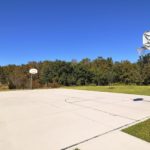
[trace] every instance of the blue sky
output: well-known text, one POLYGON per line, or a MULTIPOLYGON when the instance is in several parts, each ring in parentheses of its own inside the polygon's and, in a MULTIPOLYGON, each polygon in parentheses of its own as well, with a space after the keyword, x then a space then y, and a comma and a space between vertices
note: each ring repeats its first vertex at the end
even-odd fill
POLYGON ((0 65, 15 64, 21 64, 26 63, 29 61, 52 60, 59 59, 68 61, 74 59, 80 60, 86 57, 93 59, 99 56, 105 57, 112 57, 115 61, 128 60, 134 62, 139 58, 135 48, 142 46, 142 35, 145 30, 150 30, 150 12, 149 8, 150 4, 150 0, 12 0, 6 0, 4 1, 0 1, 0 53, 1 51, 0 60, 0 65))

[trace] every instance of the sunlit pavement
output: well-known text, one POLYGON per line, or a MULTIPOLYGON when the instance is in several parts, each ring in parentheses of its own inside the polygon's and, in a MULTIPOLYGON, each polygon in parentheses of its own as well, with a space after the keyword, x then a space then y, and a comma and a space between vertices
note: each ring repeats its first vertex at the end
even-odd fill
POLYGON ((99 92, 85 91, 61 89, 50 89, 48 90, 30 90, 20 91, 0 92, 0 150, 69 150, 73 150, 76 146, 82 150, 131 150, 150 150, 150 144, 120 131, 121 129, 150 117, 150 96, 142 96, 123 94, 118 94, 99 92), (134 102, 133 99, 143 97, 145 101, 140 101, 134 102))

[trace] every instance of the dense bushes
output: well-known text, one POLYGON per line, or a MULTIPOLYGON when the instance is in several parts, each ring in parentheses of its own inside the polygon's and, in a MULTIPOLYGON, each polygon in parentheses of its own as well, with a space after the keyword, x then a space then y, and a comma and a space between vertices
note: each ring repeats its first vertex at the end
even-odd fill
POLYGON ((150 84, 150 54, 144 56, 140 57, 136 64, 129 61, 113 62, 114 61, 110 58, 105 59, 101 57, 91 61, 90 59, 86 58, 79 62, 76 61, 68 62, 56 60, 56 61, 33 62, 30 62, 25 65, 15 66, 17 65, 11 65, 0 67, 0 84, 4 85, 8 85, 11 90, 15 88, 19 89, 21 88, 25 89, 30 87, 30 78, 29 69, 33 67, 38 69, 39 73, 33 76, 33 88, 52 87, 58 87, 61 85, 67 86, 74 85, 107 85, 119 83, 120 84, 133 84, 146 85, 150 84))

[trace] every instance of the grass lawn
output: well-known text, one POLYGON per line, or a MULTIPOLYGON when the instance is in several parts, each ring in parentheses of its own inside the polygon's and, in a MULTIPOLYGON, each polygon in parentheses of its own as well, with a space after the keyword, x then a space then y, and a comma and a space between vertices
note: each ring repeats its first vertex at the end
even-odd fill
POLYGON ((148 142, 150 142, 150 119, 147 120, 138 124, 132 126, 128 128, 121 130, 124 132, 139 138, 144 140, 148 142))
POLYGON ((122 93, 130 94, 145 95, 149 95, 150 97, 150 86, 136 86, 132 85, 128 86, 124 85, 122 86, 72 86, 66 87, 64 88, 70 89, 85 90, 96 91, 107 92, 122 93))

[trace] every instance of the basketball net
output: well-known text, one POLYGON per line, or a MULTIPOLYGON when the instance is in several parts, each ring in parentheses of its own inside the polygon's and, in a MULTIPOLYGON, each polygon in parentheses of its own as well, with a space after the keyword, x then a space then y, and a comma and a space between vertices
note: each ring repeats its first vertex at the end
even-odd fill
POLYGON ((146 49, 143 47, 139 48, 137 50, 139 56, 144 55, 144 53, 146 49))

